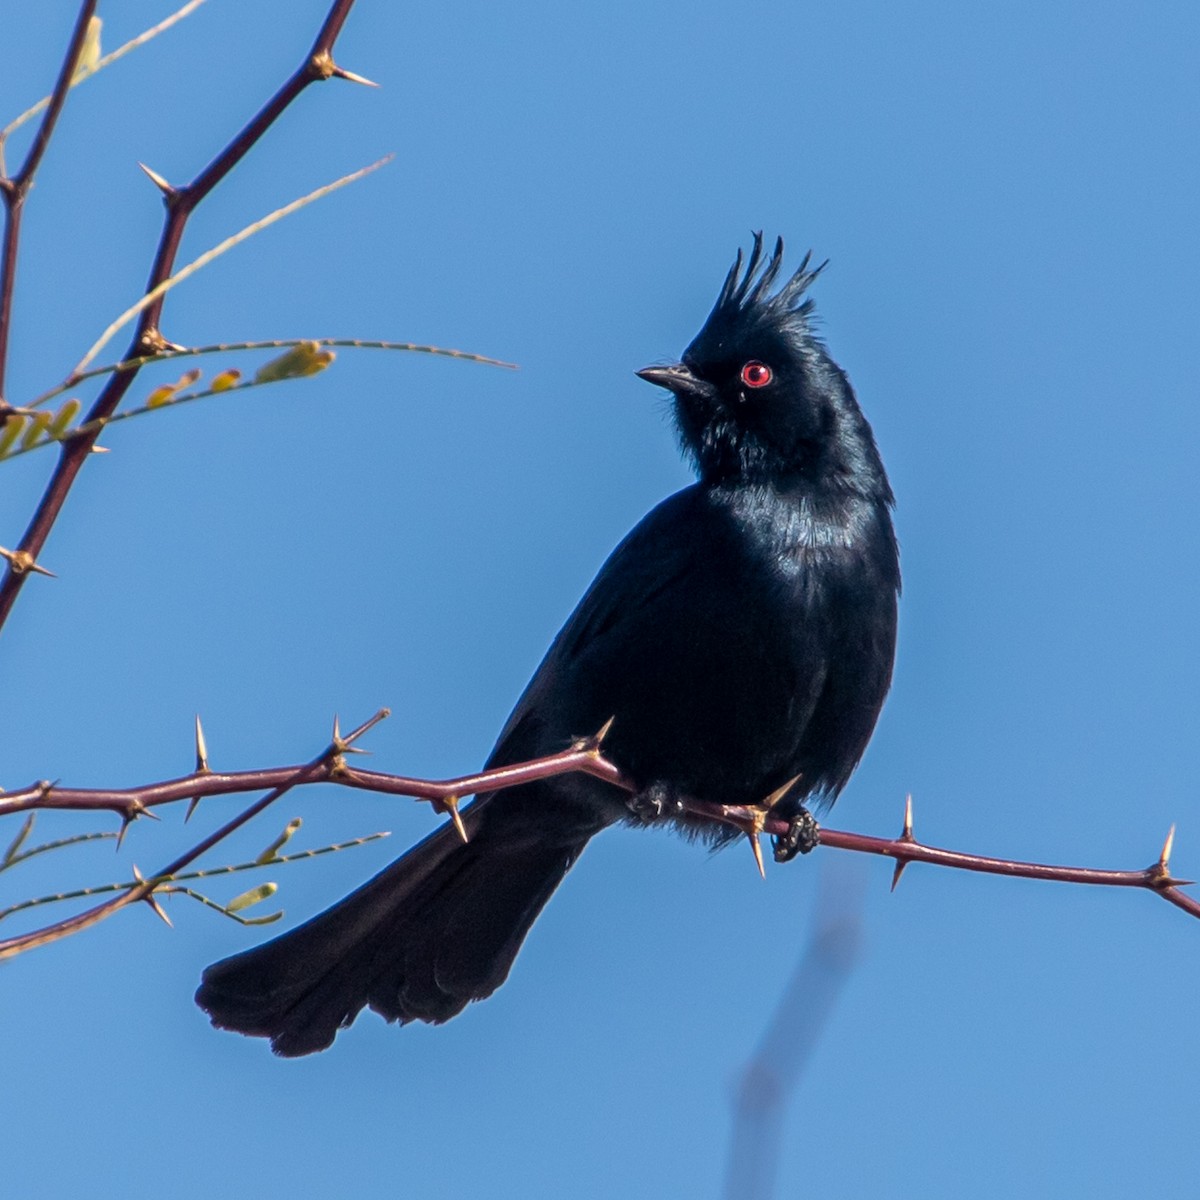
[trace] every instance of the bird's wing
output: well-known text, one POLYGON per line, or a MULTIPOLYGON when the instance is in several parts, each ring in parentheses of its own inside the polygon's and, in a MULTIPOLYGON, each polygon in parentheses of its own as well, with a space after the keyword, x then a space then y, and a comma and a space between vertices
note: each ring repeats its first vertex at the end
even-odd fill
POLYGON ((788 584, 788 596, 775 603, 764 580, 770 569, 751 557, 727 515, 708 502, 699 486, 679 491, 652 511, 613 552, 550 648, 505 727, 490 760, 492 765, 521 761, 563 749, 574 739, 594 733, 612 716, 616 722, 605 746, 635 778, 662 778, 701 786, 701 777, 726 790, 749 789, 785 770, 821 696, 828 669, 818 613, 804 617, 804 587, 788 584), (745 763, 746 778, 728 776, 733 761, 745 763))
POLYGON ((693 542, 679 537, 679 524, 690 524, 699 490, 693 486, 671 496, 650 512, 613 551, 552 643, 500 733, 487 765, 492 766, 519 761, 561 749, 562 745, 547 746, 544 731, 548 708, 565 675, 578 660, 633 624, 651 626, 682 600, 688 579, 696 575, 701 566, 693 542))

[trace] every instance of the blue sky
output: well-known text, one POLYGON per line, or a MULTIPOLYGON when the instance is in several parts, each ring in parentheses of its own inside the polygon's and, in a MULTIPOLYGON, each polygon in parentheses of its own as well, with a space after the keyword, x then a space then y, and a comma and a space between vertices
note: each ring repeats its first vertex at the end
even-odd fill
MULTIPOLYGON (((385 703, 396 715, 369 738, 378 769, 443 776, 477 767, 545 647, 609 550, 650 506, 687 482, 659 397, 633 370, 677 356, 705 317, 736 248, 758 227, 832 262, 814 291, 825 335, 872 420, 897 493, 905 582, 896 683, 865 761, 830 818, 835 827, 892 835, 911 790, 922 837, 957 849, 1100 866, 1144 866, 1177 821, 1176 869, 1200 872, 1196 747, 1200 376, 1197 367, 1199 13, 1194 5, 680 3, 393 6, 362 0, 348 23, 337 58, 383 87, 313 87, 189 225, 184 260, 291 198, 392 151, 392 165, 261 235, 175 291, 164 333, 184 343, 325 334, 433 342, 514 360, 519 373, 413 356, 344 353, 321 378, 162 414, 110 432, 108 457, 91 461, 43 558, 59 579, 31 582, 0 642, 0 783, 132 784, 188 770, 192 714, 203 714, 214 766, 231 769, 307 759, 324 743, 333 711, 354 724, 385 703)), ((504 990, 446 1027, 395 1029, 367 1016, 318 1058, 280 1063, 259 1043, 213 1032, 189 1000, 201 968, 257 936, 184 901, 171 904, 174 933, 141 910, 0 971, 1 1119, 9 1188, 20 1197, 114 1196, 168 1181, 179 1200, 212 1195, 719 1196, 726 1162, 731 1089, 803 947, 831 850, 758 878, 743 848, 714 856, 663 834, 614 831, 596 840, 540 920, 504 990)), ((821 1038, 785 1125, 782 1194, 857 1197, 1127 1196, 1154 1177, 1184 1196, 1200 1188, 1195 1128, 1200 925, 1148 896, 911 869, 893 896, 886 863, 864 863, 863 953, 821 1038)), ((16 401, 57 380, 144 283, 160 208, 136 161, 178 181, 191 176, 300 60, 325 10, 318 1, 237 6, 212 0, 185 24, 76 92, 30 198, 9 391, 16 401)), ((432 815, 409 802, 316 790, 290 799, 215 862, 257 851, 295 814, 306 846, 389 828, 391 841, 279 873, 289 921, 327 905, 431 827, 432 815)), ((169 812, 133 830, 118 864, 105 847, 30 863, 2 879, 14 899, 156 867, 197 833, 169 812)), ((58 3, 8 7, 0 116, 18 112, 47 89, 74 12, 58 3)), ((0 545, 18 540, 50 460, 31 456, 2 468, 0 545)), ((172 6, 136 0, 106 13, 106 48, 156 22, 172 6)), ((235 802, 210 801, 197 819, 215 827, 235 802)), ((45 819, 46 835, 103 824, 45 819)))

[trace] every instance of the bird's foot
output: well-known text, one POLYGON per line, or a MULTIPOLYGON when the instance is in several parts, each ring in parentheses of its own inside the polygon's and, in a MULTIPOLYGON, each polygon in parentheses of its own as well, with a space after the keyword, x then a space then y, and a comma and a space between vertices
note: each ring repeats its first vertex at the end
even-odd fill
POLYGON ((683 800, 665 783, 655 783, 628 798, 625 803, 632 815, 641 822, 648 824, 664 819, 681 816, 685 810, 683 800))
POLYGON ((806 808, 800 808, 798 812, 790 817, 788 830, 784 833, 772 837, 773 855, 776 862, 786 862, 801 854, 809 854, 819 843, 819 824, 806 808))

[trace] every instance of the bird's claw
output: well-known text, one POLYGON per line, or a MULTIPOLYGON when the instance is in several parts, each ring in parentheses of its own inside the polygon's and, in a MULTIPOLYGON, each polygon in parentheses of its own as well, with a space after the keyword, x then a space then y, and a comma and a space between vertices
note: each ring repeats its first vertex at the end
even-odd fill
POLYGON ((784 833, 772 837, 773 857, 776 862, 786 862, 801 854, 809 854, 819 843, 819 824, 806 808, 802 808, 790 818, 788 830, 784 833))
POLYGON ((643 823, 651 823, 665 818, 681 816, 684 811, 684 803, 666 784, 656 783, 629 797, 625 804, 633 816, 643 823))

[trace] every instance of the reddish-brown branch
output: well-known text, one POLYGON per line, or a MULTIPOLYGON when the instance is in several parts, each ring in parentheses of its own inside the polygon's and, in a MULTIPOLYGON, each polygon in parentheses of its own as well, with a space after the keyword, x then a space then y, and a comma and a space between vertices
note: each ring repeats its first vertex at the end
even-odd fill
MULTIPOLYGON (((188 185, 164 190, 166 213, 147 286, 147 293, 170 277, 188 219, 197 206, 236 165, 310 83, 344 74, 332 60, 333 47, 355 0, 334 0, 310 52, 292 75, 254 117, 188 185)), ((78 474, 97 439, 105 421, 115 411, 140 369, 136 366, 111 375, 82 424, 96 423, 92 432, 64 442, 57 465, 0 586, 0 630, 4 625, 19 593, 41 553, 78 474)), ((131 344, 123 358, 134 359, 162 348, 165 343, 158 329, 165 293, 141 312, 131 344)))
MULTIPOLYGON (((573 772, 585 773, 630 793, 637 788, 601 751, 603 732, 554 755, 448 780, 431 780, 350 768, 341 754, 321 756, 306 765, 223 773, 210 771, 201 753, 201 767, 189 775, 137 787, 118 789, 67 788, 44 782, 0 795, 0 816, 35 810, 113 811, 127 823, 157 805, 273 788, 272 796, 247 810, 159 875, 170 874, 206 851, 276 798, 275 792, 306 784, 328 783, 431 802, 438 811, 454 811, 460 798, 573 772)), ((913 838, 910 806, 901 836, 889 839, 822 827, 818 837, 822 846, 891 858, 896 864, 893 886, 906 866, 916 862, 967 871, 1095 886, 1137 888, 1151 891, 1192 916, 1200 919, 1200 902, 1182 890, 1189 882, 1173 877, 1169 869, 1170 837, 1158 860, 1141 870, 1114 870, 1044 864, 977 855, 926 845, 913 838)), ((761 809, 690 801, 684 804, 691 816, 735 826, 754 838, 760 833, 780 836, 788 831, 788 821, 761 809)), ((364 729, 382 718, 378 713, 364 729)))
POLYGON ((9 337, 22 216, 25 201, 52 136, 70 89, 97 0, 83 0, 48 104, 21 168, 12 178, 0 178, 0 193, 4 199, 6 214, 3 248, 0 252, 0 419, 12 409, 4 398, 9 337))
MULTIPOLYGON (((1054 865, 996 858, 944 849, 921 843, 912 836, 910 815, 906 815, 904 831, 898 838, 883 838, 825 828, 819 830, 819 843, 823 846, 892 858, 896 864, 893 887, 908 863, 921 863, 988 874, 1097 886, 1139 888, 1152 891, 1194 917, 1200 918, 1200 901, 1180 890, 1192 882, 1173 877, 1169 871, 1170 835, 1160 857, 1148 867, 1138 870, 1112 870, 1054 865)), ((729 823, 749 832, 756 828, 768 834, 779 835, 788 832, 788 823, 783 818, 762 815, 751 808, 698 803, 690 803, 686 806, 693 814, 729 823)))
MULTIPOLYGON (((244 793, 296 782, 296 774, 308 768, 293 765, 237 772, 198 771, 175 779, 127 789, 68 788, 43 782, 16 791, 0 793, 0 817, 37 810, 111 811, 130 821, 151 808, 183 800, 244 793)), ((632 791, 619 770, 588 743, 551 756, 444 781, 429 780, 351 768, 343 762, 331 762, 312 771, 299 783, 326 783, 438 803, 573 772, 583 772, 632 791)))

